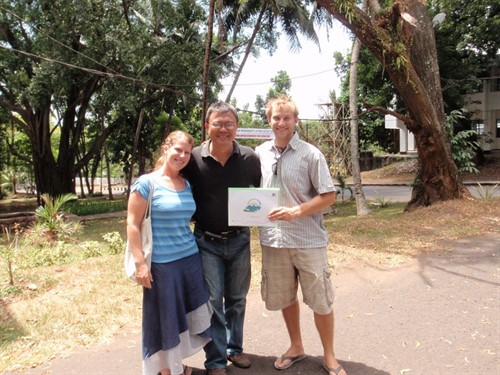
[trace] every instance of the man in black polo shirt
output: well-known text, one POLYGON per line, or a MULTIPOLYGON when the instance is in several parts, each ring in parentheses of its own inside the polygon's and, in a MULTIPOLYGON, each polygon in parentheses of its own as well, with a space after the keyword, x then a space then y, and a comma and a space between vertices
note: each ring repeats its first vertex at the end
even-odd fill
POLYGON ((205 126, 210 139, 193 150, 191 161, 182 172, 191 184, 194 198, 197 206, 193 219, 195 223, 195 235, 201 256, 205 278, 210 294, 210 301, 214 310, 211 322, 212 341, 205 346, 206 357, 205 366, 209 375, 226 375, 227 359, 239 368, 248 368, 251 364, 249 358, 243 351, 243 328, 246 304, 246 297, 249 289, 251 273, 250 268, 250 231, 248 227, 228 227, 228 187, 259 187, 261 178, 260 160, 252 149, 238 144, 235 140, 238 124, 238 115, 234 107, 225 102, 216 102, 208 108, 205 126))

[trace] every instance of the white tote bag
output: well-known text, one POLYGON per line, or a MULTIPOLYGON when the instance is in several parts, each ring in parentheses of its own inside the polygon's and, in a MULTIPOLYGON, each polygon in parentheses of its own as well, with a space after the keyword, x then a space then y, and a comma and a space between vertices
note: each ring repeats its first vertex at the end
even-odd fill
MULTIPOLYGON (((145 215, 142 221, 141 226, 141 230, 142 248, 144 253, 145 261, 149 268, 151 268, 152 244, 151 210, 151 203, 154 190, 154 184, 150 181, 149 185, 150 189, 145 215)), ((135 261, 131 250, 129 246, 129 241, 127 240, 125 252, 124 262, 125 272, 128 277, 136 282, 135 271, 136 273, 135 261)))

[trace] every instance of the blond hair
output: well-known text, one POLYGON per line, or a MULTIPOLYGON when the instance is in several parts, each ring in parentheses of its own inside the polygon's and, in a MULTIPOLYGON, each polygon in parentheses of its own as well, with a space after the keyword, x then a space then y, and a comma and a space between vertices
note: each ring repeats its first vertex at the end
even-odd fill
POLYGON ((292 100, 292 99, 284 95, 277 96, 279 97, 269 99, 267 103, 265 113, 268 120, 270 122, 273 110, 277 109, 290 110, 294 113, 295 117, 298 117, 299 113, 298 109, 296 105, 292 100))

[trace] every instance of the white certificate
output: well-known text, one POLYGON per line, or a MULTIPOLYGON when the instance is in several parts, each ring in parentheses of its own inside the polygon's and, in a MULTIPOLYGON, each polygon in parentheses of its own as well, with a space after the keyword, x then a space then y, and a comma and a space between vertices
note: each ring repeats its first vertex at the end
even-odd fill
POLYGON ((279 199, 279 188, 228 188, 228 226, 264 226, 269 227, 276 226, 276 222, 269 221, 267 217, 271 209, 278 207, 279 199))

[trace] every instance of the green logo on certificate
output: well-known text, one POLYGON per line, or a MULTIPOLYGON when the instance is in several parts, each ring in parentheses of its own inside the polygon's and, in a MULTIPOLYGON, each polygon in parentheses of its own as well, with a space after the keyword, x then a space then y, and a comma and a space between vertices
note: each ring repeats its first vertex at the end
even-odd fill
POLYGON ((228 226, 259 226, 272 227, 277 225, 277 222, 271 222, 268 218, 268 213, 278 206, 279 198, 279 188, 250 188, 228 187, 228 226))
POLYGON ((252 199, 248 201, 247 205, 244 210, 244 212, 256 212, 260 210, 262 206, 261 202, 257 199, 252 199))

